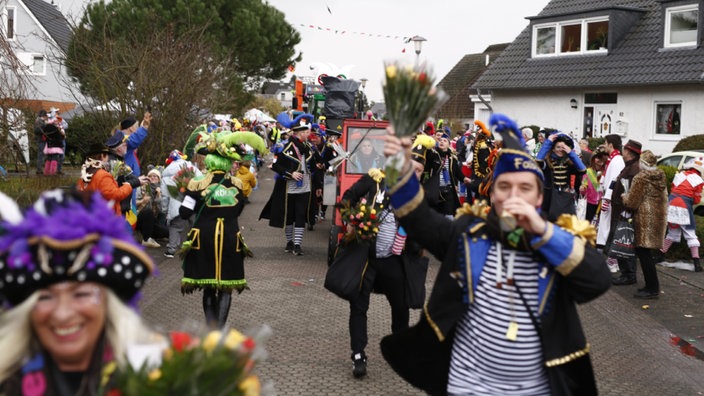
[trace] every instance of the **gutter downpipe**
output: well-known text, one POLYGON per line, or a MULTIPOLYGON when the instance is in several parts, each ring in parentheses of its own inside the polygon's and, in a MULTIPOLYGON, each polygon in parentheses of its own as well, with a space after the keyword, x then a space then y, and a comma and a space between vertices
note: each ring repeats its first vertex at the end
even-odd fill
POLYGON ((481 91, 478 87, 476 90, 477 91, 477 95, 480 101, 489 109, 490 113, 494 114, 493 113, 493 109, 490 104, 490 103, 485 100, 482 96, 481 91))

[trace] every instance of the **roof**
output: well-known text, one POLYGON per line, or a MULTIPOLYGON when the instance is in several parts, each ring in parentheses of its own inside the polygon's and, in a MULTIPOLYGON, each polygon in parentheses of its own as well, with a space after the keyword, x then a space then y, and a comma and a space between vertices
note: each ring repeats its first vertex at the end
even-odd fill
POLYGON ((531 22, 473 85, 472 88, 500 90, 505 89, 519 89, 594 88, 702 83, 704 75, 704 50, 701 46, 677 49, 662 49, 664 13, 666 5, 699 4, 696 0, 673 3, 661 0, 594 0, 587 2, 580 0, 551 0, 538 16, 528 18, 531 22), (606 15, 610 17, 608 53, 531 58, 531 24, 601 15, 606 15))
POLYGON ((465 55, 445 76, 438 84, 449 96, 448 101, 441 107, 437 113, 440 118, 472 118, 474 107, 469 97, 470 86, 487 67, 487 61, 493 62, 498 56, 510 43, 492 45, 486 48, 485 52, 465 55))
POLYGON ((72 31, 65 17, 54 5, 50 4, 43 0, 21 0, 24 4, 51 37, 66 54, 72 37, 72 31))

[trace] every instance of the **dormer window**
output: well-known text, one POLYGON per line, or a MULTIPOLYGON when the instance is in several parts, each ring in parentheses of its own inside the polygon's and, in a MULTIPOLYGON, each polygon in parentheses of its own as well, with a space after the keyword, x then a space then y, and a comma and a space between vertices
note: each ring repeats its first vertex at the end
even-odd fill
POLYGON ((533 34, 532 53, 534 57, 557 55, 570 55, 597 52, 606 52, 608 44, 608 30, 609 26, 608 17, 600 17, 535 25, 533 28, 533 34))
POLYGON ((672 47, 697 46, 698 19, 698 4, 667 8, 665 16, 664 48, 672 47))

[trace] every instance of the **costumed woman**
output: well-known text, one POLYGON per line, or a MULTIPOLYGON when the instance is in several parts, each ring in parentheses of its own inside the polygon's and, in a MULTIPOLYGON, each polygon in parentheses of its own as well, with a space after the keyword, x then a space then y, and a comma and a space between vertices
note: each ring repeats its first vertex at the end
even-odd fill
POLYGON ((230 308, 232 291, 235 290, 239 293, 248 288, 244 273, 244 258, 251 254, 245 244, 239 228, 238 219, 244 205, 243 189, 241 180, 229 174, 233 161, 247 160, 245 144, 261 151, 266 149, 265 141, 254 132, 232 132, 201 133, 198 142, 195 146, 195 152, 205 155, 206 174, 190 181, 179 212, 181 218, 186 219, 195 214, 194 222, 182 247, 184 276, 181 281, 181 292, 188 295, 196 290, 203 290, 203 306, 206 322, 209 326, 221 328, 226 324, 230 308))
POLYGON ((286 241, 285 252, 300 255, 304 254, 301 247, 306 223, 309 218, 311 191, 311 174, 316 165, 316 161, 308 141, 313 117, 311 114, 302 114, 291 120, 287 113, 280 113, 277 117, 277 121, 283 126, 291 129, 292 134, 281 150, 275 154, 272 169, 277 175, 272 194, 262 210, 259 219, 268 219, 270 227, 284 228, 286 241))
POLYGON ((576 214, 574 190, 571 183, 572 176, 576 176, 576 180, 581 180, 586 172, 586 167, 583 163, 574 149, 575 145, 573 139, 567 135, 556 131, 546 139, 535 159, 541 167, 545 175, 544 194, 542 206, 542 211, 547 214, 548 221, 556 221, 561 214, 576 214))
POLYGON ((125 228, 121 219, 98 193, 54 190, 45 193, 23 214, 9 197, 0 194, 0 213, 2 218, 0 244, 0 293, 11 306, 0 318, 0 395, 36 395, 81 396, 105 394, 110 388, 109 380, 112 371, 127 364, 127 351, 131 344, 162 343, 162 338, 149 331, 133 309, 142 286, 153 269, 153 262, 125 228))

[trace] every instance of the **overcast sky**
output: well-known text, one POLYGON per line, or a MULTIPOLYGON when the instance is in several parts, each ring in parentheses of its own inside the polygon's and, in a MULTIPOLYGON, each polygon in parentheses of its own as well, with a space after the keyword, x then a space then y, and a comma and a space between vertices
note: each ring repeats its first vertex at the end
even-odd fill
MULTIPOLYGON (((296 66, 295 75, 311 77, 314 73, 343 74, 355 80, 368 79, 365 91, 370 100, 383 101, 381 86, 385 61, 398 61, 413 64, 416 56, 412 42, 405 44, 403 38, 418 35, 427 39, 422 48, 420 59, 431 67, 439 82, 465 54, 482 53, 488 45, 510 42, 529 24, 525 17, 537 15, 550 0, 337 0, 268 0, 269 4, 282 11, 288 23, 299 31, 302 39, 296 50, 303 53, 303 60, 296 66)), ((66 14, 77 15, 88 0, 55 0, 66 14)))

